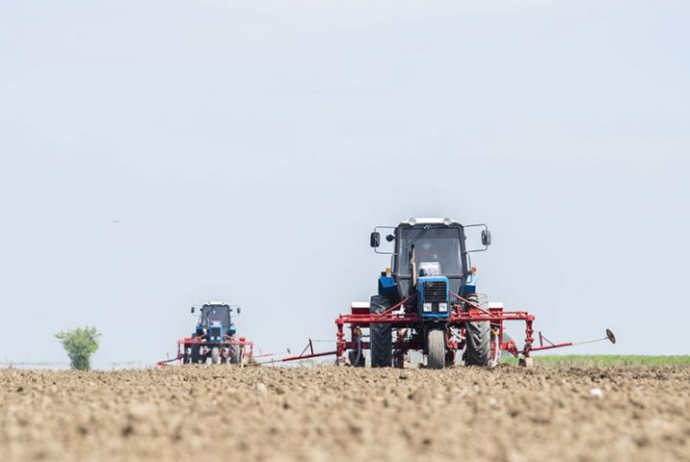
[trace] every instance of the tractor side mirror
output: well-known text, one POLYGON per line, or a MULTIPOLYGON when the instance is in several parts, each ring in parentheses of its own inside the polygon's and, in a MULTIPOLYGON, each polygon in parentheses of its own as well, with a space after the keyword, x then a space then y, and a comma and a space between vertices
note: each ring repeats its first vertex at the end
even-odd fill
POLYGON ((241 312, 241 307, 237 307, 237 314, 240 314, 241 312))
POLYGON ((491 231, 487 230, 483 230, 481 234, 481 240, 483 245, 487 247, 491 245, 492 241, 492 238, 491 231))
POLYGON ((373 248, 378 248, 380 245, 380 233, 378 232, 372 232, 370 236, 370 246, 373 248))
POLYGON ((195 312, 195 307, 191 307, 191 313, 194 314, 195 312))

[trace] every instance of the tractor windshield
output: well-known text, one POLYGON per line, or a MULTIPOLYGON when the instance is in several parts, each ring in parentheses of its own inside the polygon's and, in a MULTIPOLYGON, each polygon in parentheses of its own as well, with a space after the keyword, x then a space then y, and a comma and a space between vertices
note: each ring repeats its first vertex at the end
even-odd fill
POLYGON ((415 258, 418 276, 463 276, 463 265, 460 229, 451 227, 416 227, 414 228, 403 228, 400 232, 400 242, 398 262, 398 271, 401 276, 410 276, 410 246, 414 244, 415 252, 415 258))
POLYGON ((206 328, 213 324, 219 324, 226 327, 230 326, 230 316, 229 307, 224 305, 206 305, 202 307, 202 314, 200 322, 201 325, 206 328))

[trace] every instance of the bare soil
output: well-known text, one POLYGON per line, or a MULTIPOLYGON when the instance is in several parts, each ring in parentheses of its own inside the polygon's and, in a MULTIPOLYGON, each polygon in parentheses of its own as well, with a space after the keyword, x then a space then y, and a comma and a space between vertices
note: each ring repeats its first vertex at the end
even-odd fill
POLYGON ((310 368, 240 368, 222 365, 160 368, 150 370, 88 373, 0 370, 0 459, 4 461, 63 460, 129 461, 134 460, 259 460, 342 461, 482 460, 505 461, 557 460, 561 461, 602 460, 690 460, 690 367, 571 368, 538 367, 527 370, 506 365, 494 370, 463 368, 441 371, 419 370, 377 370, 328 367, 310 368))

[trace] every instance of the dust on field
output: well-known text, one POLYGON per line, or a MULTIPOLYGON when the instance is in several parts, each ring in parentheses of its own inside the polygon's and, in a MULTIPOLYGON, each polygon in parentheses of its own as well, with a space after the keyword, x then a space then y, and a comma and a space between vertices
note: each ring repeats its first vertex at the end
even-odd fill
POLYGON ((0 371, 0 444, 3 461, 48 460, 94 460, 105 461, 210 459, 285 460, 479 460, 518 461, 541 460, 690 460, 690 367, 579 368, 536 368, 528 370, 507 366, 492 370, 461 368, 442 371, 321 367, 317 368, 240 368, 225 366, 194 366, 131 371, 85 373, 7 370, 0 371))

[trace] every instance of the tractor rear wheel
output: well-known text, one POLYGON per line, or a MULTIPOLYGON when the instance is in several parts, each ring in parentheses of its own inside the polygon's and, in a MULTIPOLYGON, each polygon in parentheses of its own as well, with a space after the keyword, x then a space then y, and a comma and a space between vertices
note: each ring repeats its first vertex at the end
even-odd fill
MULTIPOLYGON (((391 367, 392 363, 392 328, 390 323, 370 323, 370 341, 371 363, 371 367, 391 367)), ((387 297, 379 295, 371 296, 370 305, 370 314, 376 314, 382 313, 393 306, 387 297)))
POLYGON ((212 351, 211 352, 211 363, 214 364, 220 364, 220 349, 217 347, 213 347, 212 351))
POLYGON ((241 349, 239 344, 231 344, 229 349, 230 351, 230 363, 233 364, 239 364, 241 361, 241 349))
POLYGON ((193 345, 190 349, 190 362, 193 364, 197 364, 200 362, 201 358, 200 350, 200 346, 196 345, 193 345))
MULTIPOLYGON (((486 367, 490 366, 491 352, 491 331, 490 322, 485 321, 483 322, 471 322, 467 323, 466 338, 465 365, 474 366, 486 367)), ((486 294, 476 293, 467 295, 468 300, 488 312, 489 308, 488 298, 486 294)))
POLYGON ((427 331, 427 358, 428 360, 427 364, 429 369, 443 369, 446 361, 446 340, 445 329, 439 328, 435 328, 427 331))

